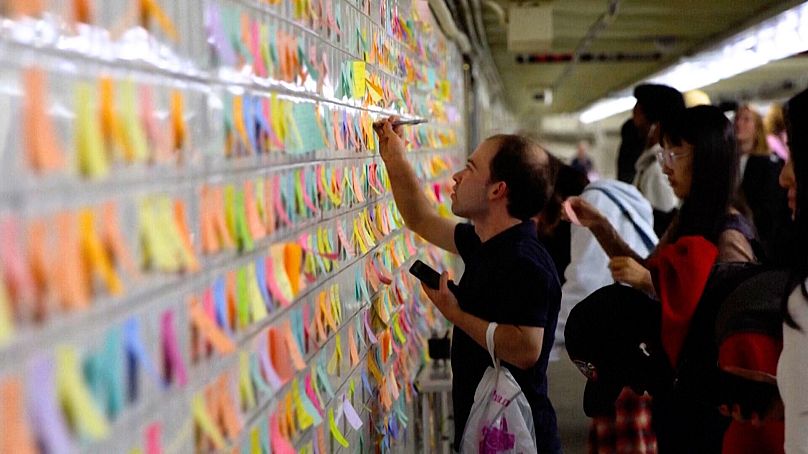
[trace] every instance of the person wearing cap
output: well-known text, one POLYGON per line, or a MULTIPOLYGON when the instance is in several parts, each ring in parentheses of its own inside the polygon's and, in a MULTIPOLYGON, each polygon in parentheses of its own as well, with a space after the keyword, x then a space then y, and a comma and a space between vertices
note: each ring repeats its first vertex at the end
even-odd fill
MULTIPOLYGON (((754 235, 753 227, 731 205, 738 179, 738 162, 732 125, 719 109, 711 106, 698 106, 688 109, 666 123, 662 133, 664 147, 656 156, 676 196, 683 200, 682 206, 650 257, 644 258, 627 245, 614 228, 598 210, 581 198, 570 198, 569 203, 581 225, 589 229, 610 258, 609 268, 615 281, 629 285, 660 302, 663 323, 661 328, 663 345, 672 367, 676 365, 689 321, 699 300, 714 262, 748 262, 756 260, 750 242, 754 235)), ((662 427, 657 420, 654 424, 660 451, 683 441, 670 436, 671 427, 662 427)), ((569 328, 565 338, 571 358, 569 328)), ((667 452, 679 452, 674 448, 667 452)))
POLYGON ((451 196, 453 213, 473 223, 461 223, 439 216, 424 194, 422 186, 406 156, 401 128, 392 126, 394 117, 374 125, 380 144, 380 153, 387 169, 394 198, 407 227, 431 243, 462 258, 466 269, 457 286, 450 291, 447 272, 442 274, 439 291, 422 286, 427 295, 446 319, 454 324, 451 352, 453 414, 455 426, 454 449, 459 449, 478 385, 486 369, 492 365, 486 346, 486 332, 490 323, 497 323, 494 334, 495 354, 515 378, 530 405, 539 453, 561 453, 554 408, 547 396, 547 364, 553 341, 560 300, 560 284, 552 259, 537 238, 537 226, 531 219, 540 212, 549 198, 556 172, 546 152, 533 142, 519 135, 497 135, 484 140, 469 158, 465 167, 452 176, 455 183, 451 196))
POLYGON ((681 113, 685 108, 684 100, 682 94, 674 88, 665 85, 651 84, 641 84, 634 88, 634 95, 637 100, 632 112, 632 120, 644 141, 644 150, 635 163, 636 172, 633 183, 648 200, 654 210, 654 229, 659 237, 666 230, 679 204, 679 201, 657 162, 657 155, 661 150, 661 130, 664 124, 681 113))

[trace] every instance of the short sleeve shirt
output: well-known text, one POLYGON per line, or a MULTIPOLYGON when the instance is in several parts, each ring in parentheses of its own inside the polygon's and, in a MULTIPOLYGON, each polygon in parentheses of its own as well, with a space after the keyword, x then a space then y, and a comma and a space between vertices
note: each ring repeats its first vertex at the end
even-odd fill
MULTIPOLYGON (((546 371, 554 337, 561 296, 559 279, 551 257, 538 240, 535 223, 527 221, 506 230, 482 243, 471 224, 458 224, 455 229, 455 245, 465 265, 465 270, 459 282, 458 303, 464 311, 487 321, 505 324, 544 328, 542 350, 538 361, 533 367, 523 370, 504 362, 522 389, 532 409, 539 447, 557 444, 557 431, 554 411, 547 397, 547 384, 546 371)), ((452 341, 453 396, 455 425, 455 446, 459 446, 465 424, 469 416, 476 388, 491 360, 487 351, 460 329, 454 329, 452 341)))

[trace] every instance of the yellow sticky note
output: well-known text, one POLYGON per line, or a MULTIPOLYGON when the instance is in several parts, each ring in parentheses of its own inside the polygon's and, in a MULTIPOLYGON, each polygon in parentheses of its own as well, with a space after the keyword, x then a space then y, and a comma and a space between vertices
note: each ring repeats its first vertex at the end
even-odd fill
POLYGON ((335 421, 334 412, 333 408, 329 408, 328 412, 329 426, 330 431, 335 441, 337 441, 342 447, 347 448, 349 447, 349 443, 340 431, 335 421))
POLYGON ((255 407, 256 403, 256 399, 251 379, 250 370, 250 362, 249 353, 246 351, 241 351, 239 359, 239 389, 243 408, 248 409, 255 407))
POLYGON ((100 411, 95 405, 89 391, 85 386, 81 374, 77 352, 71 347, 59 346, 56 351, 56 370, 57 394, 71 424, 81 437, 93 440, 105 439, 109 431, 108 423, 100 411))
POLYGON ((192 403, 192 414, 196 423, 212 442, 217 451, 223 449, 225 445, 225 441, 221 432, 217 426, 213 421, 206 407, 206 403, 202 394, 198 394, 194 396, 192 403))
POLYGON ((138 113, 140 109, 137 103, 135 91, 135 84, 131 81, 127 81, 121 84, 120 91, 122 126, 122 131, 125 155, 130 162, 143 162, 148 156, 148 145, 145 132, 139 119, 138 113))
POLYGON ((273 276, 279 290, 287 301, 291 302, 294 297, 291 284, 287 275, 285 265, 285 244, 275 244, 270 247, 270 254, 273 266, 273 276))
POLYGON ((11 312, 10 300, 5 283, 1 278, 0 280, 0 346, 1 346, 8 342, 13 335, 14 331, 11 312))
POLYGON ((251 263, 247 268, 248 292, 250 302, 252 319, 253 323, 257 322, 267 317, 268 313, 259 288, 258 287, 258 283, 255 265, 251 263))
POLYGON ((138 213, 139 215, 141 242, 143 249, 143 256, 146 267, 165 272, 174 272, 178 270, 180 266, 178 259, 172 252, 172 246, 166 242, 165 234, 161 228, 160 220, 155 201, 151 199, 146 199, 141 202, 138 213))
POLYGON ((75 129, 76 151, 78 159, 78 165, 80 172, 91 178, 103 177, 108 173, 109 167, 103 144, 103 139, 99 122, 94 114, 92 87, 85 83, 81 83, 76 86, 76 112, 75 129))
POLYGON ((353 92, 355 99, 364 99, 366 88, 366 63, 363 61, 352 61, 353 87, 353 92))

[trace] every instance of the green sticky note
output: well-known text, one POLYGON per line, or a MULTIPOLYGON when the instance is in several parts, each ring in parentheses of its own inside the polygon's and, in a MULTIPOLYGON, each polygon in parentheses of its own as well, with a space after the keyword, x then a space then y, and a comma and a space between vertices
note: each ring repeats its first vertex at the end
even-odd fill
POLYGON ((294 105, 293 112, 294 122, 297 128, 301 141, 302 151, 306 152, 319 150, 325 148, 322 131, 317 120, 318 113, 315 105, 311 103, 298 103, 294 105))
POLYGON ((246 218, 246 207, 245 203, 244 192, 240 190, 236 190, 234 196, 234 225, 239 251, 249 251, 253 250, 254 246, 253 238, 249 229, 248 222, 246 218))
POLYGON ((248 282, 247 283, 248 276, 246 268, 242 268, 237 271, 236 280, 236 307, 238 327, 243 328, 247 327, 249 324, 249 305, 248 282))

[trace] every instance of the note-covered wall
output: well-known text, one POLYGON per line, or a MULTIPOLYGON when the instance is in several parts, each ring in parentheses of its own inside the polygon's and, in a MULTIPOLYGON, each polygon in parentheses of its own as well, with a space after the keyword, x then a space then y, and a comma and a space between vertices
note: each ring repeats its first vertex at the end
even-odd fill
POLYGON ((438 30, 424 2, 370 0, 6 0, 0 10, 0 312, 0 453, 373 452, 412 451, 414 377, 425 361, 426 339, 441 320, 406 270, 417 257, 441 269, 448 258, 406 229, 395 205, 371 123, 390 114, 429 119, 426 125, 405 128, 409 156, 427 195, 446 216, 451 172, 464 160, 461 57, 438 30))

